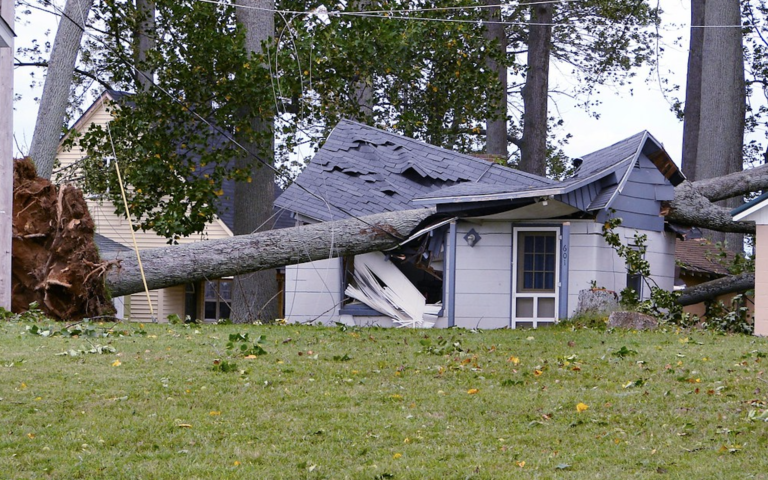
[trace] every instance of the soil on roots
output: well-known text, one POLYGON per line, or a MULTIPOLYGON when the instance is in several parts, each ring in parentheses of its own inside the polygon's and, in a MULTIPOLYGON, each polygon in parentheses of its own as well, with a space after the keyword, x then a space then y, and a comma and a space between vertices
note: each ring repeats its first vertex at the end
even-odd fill
POLYGON ((110 264, 101 260, 94 239, 94 224, 81 191, 70 185, 57 186, 45 179, 37 177, 34 165, 30 159, 14 161, 12 267, 12 311, 18 313, 26 311, 32 302, 37 302, 42 310, 51 317, 60 320, 75 320, 113 315, 114 309, 107 296, 103 281, 110 264))

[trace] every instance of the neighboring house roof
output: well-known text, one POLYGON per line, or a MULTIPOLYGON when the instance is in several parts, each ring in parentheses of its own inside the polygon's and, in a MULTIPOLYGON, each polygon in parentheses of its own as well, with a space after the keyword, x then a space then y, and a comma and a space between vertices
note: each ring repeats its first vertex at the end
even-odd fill
POLYGON ((101 258, 111 259, 120 255, 130 253, 134 250, 109 238, 96 232, 94 235, 94 240, 98 249, 101 258))
POLYGON ((752 200, 732 210, 730 214, 734 217, 734 221, 755 221, 751 216, 760 210, 766 205, 765 201, 768 200, 768 192, 765 192, 752 200))
POLYGON ((429 145, 417 140, 388 132, 344 119, 334 129, 308 166, 275 204, 315 220, 323 221, 400 210, 418 208, 413 199, 453 185, 485 185, 491 188, 508 189, 511 184, 519 188, 541 188, 556 183, 551 180, 498 165, 485 160, 429 145))
MULTIPOLYGON (((729 274, 728 270, 719 260, 721 260, 720 253, 716 247, 705 239, 686 240, 685 241, 678 239, 676 243, 675 256, 677 262, 681 268, 681 274, 710 277, 721 277, 729 274)), ((727 256, 725 262, 730 261, 727 256)))
POLYGON ((1 15, 0 17, 0 48, 9 48, 13 42, 13 38, 16 36, 13 30, 9 24, 5 20, 1 15))

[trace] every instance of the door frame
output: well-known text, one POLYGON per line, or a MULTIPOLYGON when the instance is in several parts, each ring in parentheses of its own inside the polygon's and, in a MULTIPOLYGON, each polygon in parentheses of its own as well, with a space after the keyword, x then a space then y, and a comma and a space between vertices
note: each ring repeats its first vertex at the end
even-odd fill
POLYGON ((557 322, 560 315, 561 289, 562 285, 561 281, 563 264, 561 251, 562 247, 562 226, 554 224, 517 226, 512 224, 512 252, 511 275, 510 310, 510 328, 518 328, 518 323, 524 322, 533 328, 537 328, 540 322, 548 325, 552 325, 557 322), (518 273, 519 232, 555 232, 555 267, 554 292, 538 293, 517 293, 518 273), (542 319, 537 318, 538 302, 534 301, 533 310, 533 317, 524 317, 518 320, 517 313, 517 300, 520 297, 534 298, 549 297, 554 299, 554 317, 542 319))

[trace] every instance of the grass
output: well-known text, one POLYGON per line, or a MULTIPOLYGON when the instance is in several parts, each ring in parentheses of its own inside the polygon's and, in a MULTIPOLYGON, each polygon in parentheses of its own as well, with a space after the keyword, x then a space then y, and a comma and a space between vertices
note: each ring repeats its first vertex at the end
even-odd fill
MULTIPOLYGON (((301 326, 202 326, 117 324, 106 337, 44 336, 48 323, 2 322, 0 332, 0 478, 307 479, 690 478, 768 478, 768 423, 756 417, 766 411, 768 343, 766 339, 699 332, 641 332, 552 329, 533 331, 400 330, 325 328, 301 326), (246 359, 227 350, 230 335, 248 334, 249 351, 260 335, 265 354, 246 359), (83 353, 99 345, 113 347, 98 353, 83 353)), ((111 327, 105 324, 92 334, 101 334, 111 327)))

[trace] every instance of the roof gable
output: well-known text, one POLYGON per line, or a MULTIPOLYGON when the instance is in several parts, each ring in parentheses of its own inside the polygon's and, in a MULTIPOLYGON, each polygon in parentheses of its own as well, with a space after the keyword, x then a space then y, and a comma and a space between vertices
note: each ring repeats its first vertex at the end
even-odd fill
POLYGON ((581 160, 581 164, 573 176, 561 182, 555 182, 544 187, 523 187, 513 184, 506 187, 491 186, 478 184, 454 186, 430 193, 417 199, 415 203, 426 204, 446 204, 488 202, 503 200, 514 200, 547 196, 553 196, 557 199, 584 211, 602 210, 610 207, 621 192, 630 175, 642 156, 648 157, 667 180, 675 186, 685 179, 661 145, 645 130, 632 136, 584 156, 581 160))

